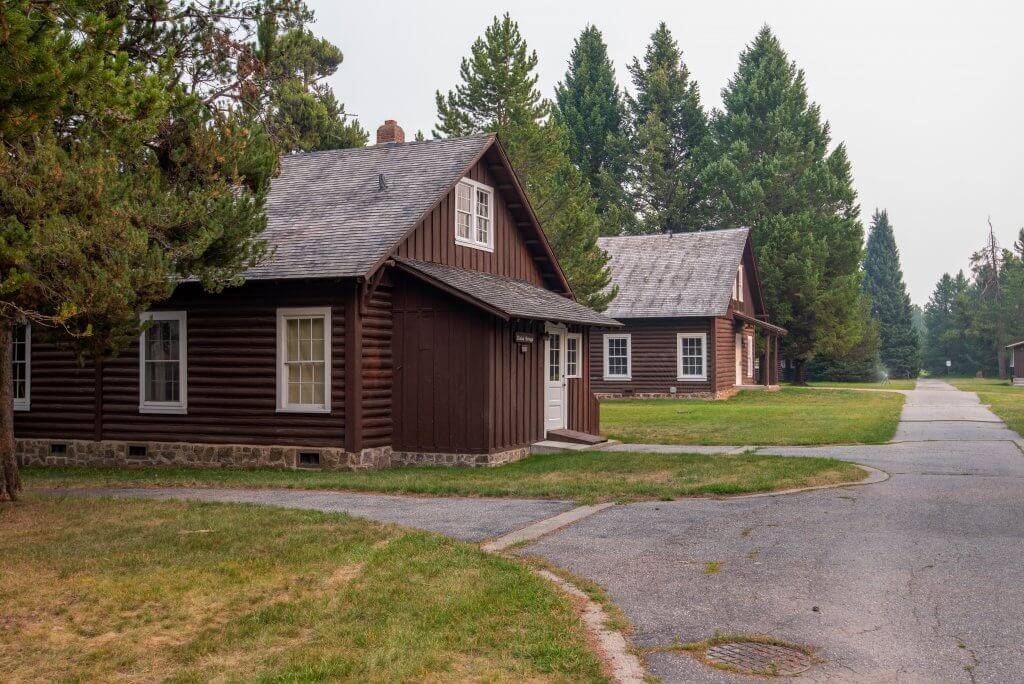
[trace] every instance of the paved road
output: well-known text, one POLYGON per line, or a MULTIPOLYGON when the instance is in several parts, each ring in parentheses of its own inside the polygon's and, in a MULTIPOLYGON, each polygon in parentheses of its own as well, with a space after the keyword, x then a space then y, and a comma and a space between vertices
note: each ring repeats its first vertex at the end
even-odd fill
MULTIPOLYGON (((610 508, 523 549, 599 582, 638 627, 634 638, 642 648, 703 639, 717 631, 765 634, 818 647, 827 662, 801 677, 811 681, 963 681, 1012 682, 1024 679, 1024 456, 1013 440, 1020 440, 971 395, 938 381, 923 381, 908 396, 895 443, 881 446, 775 449, 766 452, 792 455, 823 454, 860 462, 891 472, 889 481, 861 487, 755 499, 655 502, 610 508), (704 572, 709 560, 723 564, 715 575, 704 572)), ((710 669, 676 652, 648 656, 652 672, 667 681, 751 681, 710 669)))

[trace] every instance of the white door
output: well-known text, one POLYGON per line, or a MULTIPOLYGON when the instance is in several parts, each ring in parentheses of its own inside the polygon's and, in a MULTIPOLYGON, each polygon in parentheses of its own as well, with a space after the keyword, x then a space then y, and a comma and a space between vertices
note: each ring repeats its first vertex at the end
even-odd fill
POLYGON ((736 377, 735 382, 737 386, 743 384, 743 352, 742 348, 743 344, 743 336, 738 333, 735 336, 735 373, 736 377))
POLYGON ((565 333, 559 332, 552 332, 545 335, 545 355, 546 359, 545 374, 545 430, 563 429, 566 425, 566 411, 567 407, 566 396, 565 361, 565 333))

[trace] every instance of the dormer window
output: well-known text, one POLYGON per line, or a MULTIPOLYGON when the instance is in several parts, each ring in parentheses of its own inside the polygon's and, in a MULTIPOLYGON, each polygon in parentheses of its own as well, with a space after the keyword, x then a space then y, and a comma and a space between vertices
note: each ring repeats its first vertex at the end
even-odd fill
POLYGON ((455 240, 457 244, 493 252, 494 244, 493 211, 493 188, 469 179, 463 179, 456 185, 455 240))

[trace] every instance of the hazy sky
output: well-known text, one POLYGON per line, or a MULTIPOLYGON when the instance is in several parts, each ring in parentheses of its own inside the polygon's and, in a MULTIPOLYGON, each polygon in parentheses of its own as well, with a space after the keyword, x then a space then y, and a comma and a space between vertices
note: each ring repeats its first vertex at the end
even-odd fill
POLYGON ((529 45, 538 52, 541 92, 552 98, 554 84, 563 78, 573 39, 588 22, 601 28, 622 85, 628 85, 627 63, 642 52, 657 21, 665 20, 681 46, 708 108, 720 106, 720 91, 735 69, 738 54, 764 22, 770 24, 793 60, 805 70, 810 94, 832 125, 833 142, 846 141, 865 224, 876 206, 890 210, 912 300, 924 304, 941 272, 967 268, 969 253, 983 242, 990 214, 1002 244, 1009 246, 1024 223, 1024 81, 1023 2, 774 1, 764 0, 684 2, 535 0, 501 4, 477 1, 346 3, 327 0, 307 0, 318 16, 314 31, 340 45, 347 59, 330 82, 339 98, 372 134, 385 118, 396 118, 410 139, 419 128, 429 136, 436 119, 434 90, 448 91, 458 80, 459 62, 496 13, 511 11, 529 45))

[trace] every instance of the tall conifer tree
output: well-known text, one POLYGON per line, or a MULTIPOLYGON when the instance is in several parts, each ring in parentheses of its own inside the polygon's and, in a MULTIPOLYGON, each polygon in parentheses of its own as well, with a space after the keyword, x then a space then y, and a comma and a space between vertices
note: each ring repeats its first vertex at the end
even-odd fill
POLYGON ((529 49, 516 24, 507 13, 502 17, 495 17, 485 33, 472 44, 470 57, 463 59, 460 70, 462 82, 446 95, 437 92, 438 123, 433 132, 437 137, 466 135, 483 132, 497 133, 508 152, 515 170, 523 182, 532 205, 554 249, 576 295, 582 302, 598 310, 603 310, 616 294, 616 288, 608 288, 611 278, 607 264, 608 258, 596 241, 601 232, 601 221, 594 196, 586 180, 569 158, 569 135, 564 125, 551 115, 551 103, 542 98, 536 87, 537 54, 529 49))
POLYGON ((627 118, 623 96, 616 82, 614 69, 600 31, 589 24, 575 41, 564 81, 556 85, 556 114, 568 131, 569 156, 593 189, 597 202, 597 209, 604 219, 601 230, 606 234, 619 234, 623 220, 628 220, 625 184, 629 154, 626 133, 627 118))
POLYGON ((890 376, 898 378, 912 378, 917 376, 920 368, 920 353, 918 337, 913 325, 911 303, 904 281, 893 230, 886 210, 876 210, 873 216, 864 260, 865 278, 864 285, 871 302, 871 315, 878 325, 880 345, 880 357, 890 376))
POLYGON ((710 224, 713 209, 700 178, 704 165, 704 147, 708 139, 708 119, 700 100, 699 90, 682 58, 682 50, 663 21, 653 33, 642 62, 637 57, 629 67, 636 95, 627 98, 631 119, 631 139, 633 150, 631 162, 631 180, 633 207, 640 221, 631 232, 647 233, 702 230, 710 224))
POLYGON ((769 28, 765 26, 741 54, 738 69, 722 92, 724 111, 717 114, 713 123, 717 157, 703 175, 704 185, 713 191, 721 226, 751 226, 768 306, 774 321, 790 330, 784 341, 784 354, 795 362, 797 381, 802 381, 806 362, 819 353, 841 359, 863 343, 868 320, 861 293, 863 232, 845 148, 842 144, 829 152, 830 136, 828 122, 822 122, 818 106, 809 102, 803 73, 790 60, 769 28))

